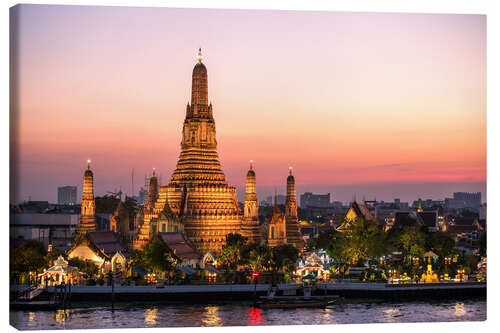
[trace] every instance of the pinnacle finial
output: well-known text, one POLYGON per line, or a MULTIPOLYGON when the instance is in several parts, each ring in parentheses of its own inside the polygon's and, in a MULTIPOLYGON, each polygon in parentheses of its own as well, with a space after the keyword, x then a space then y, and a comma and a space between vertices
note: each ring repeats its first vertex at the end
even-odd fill
POLYGON ((201 63, 203 58, 202 55, 201 48, 199 48, 199 51, 197 57, 199 63, 201 63))
POLYGON ((91 160, 89 159, 87 160, 88 166, 89 171, 90 170, 90 166, 91 160))
POLYGON ((253 170, 253 160, 250 160, 250 170, 253 170))
POLYGON ((153 167, 153 176, 155 176, 155 167, 153 167))
POLYGON ((292 168, 293 170, 292 166, 289 166, 289 175, 292 175, 292 168))

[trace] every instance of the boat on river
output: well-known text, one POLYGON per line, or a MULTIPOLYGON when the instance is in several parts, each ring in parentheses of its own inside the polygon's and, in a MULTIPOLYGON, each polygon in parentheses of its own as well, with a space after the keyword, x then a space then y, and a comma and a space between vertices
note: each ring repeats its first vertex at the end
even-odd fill
POLYGON ((341 299, 339 296, 321 297, 308 297, 278 296, 273 297, 262 297, 255 303, 255 307, 265 309, 288 308, 324 308, 333 305, 338 304, 341 299))
POLYGON ((312 288, 309 286, 303 286, 302 288, 304 296, 276 296, 276 289, 272 288, 269 292, 267 296, 261 296, 258 301, 255 302, 255 306, 263 309, 284 308, 323 308, 337 304, 343 299, 339 296, 330 296, 326 295, 322 296, 312 296, 312 288))

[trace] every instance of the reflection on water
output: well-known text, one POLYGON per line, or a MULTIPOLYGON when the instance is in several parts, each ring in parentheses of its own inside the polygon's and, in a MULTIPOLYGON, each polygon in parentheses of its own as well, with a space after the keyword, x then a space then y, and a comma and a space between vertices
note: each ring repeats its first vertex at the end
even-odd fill
POLYGON ((74 305, 71 310, 47 311, 34 312, 26 311, 10 311, 10 321, 13 326, 19 329, 71 329, 94 328, 159 327, 239 326, 260 325, 299 325, 397 322, 477 321, 486 320, 486 301, 482 299, 459 301, 432 302, 376 303, 353 301, 340 306, 323 309, 261 309, 252 307, 251 304, 239 302, 215 305, 154 304, 150 305, 116 304, 114 313, 108 303, 95 307, 79 307, 74 305))
POLYGON ((148 326, 152 326, 157 324, 158 312, 158 308, 156 307, 152 308, 149 308, 145 309, 144 314, 144 323, 148 326))
POLYGON ((56 311, 55 316, 55 321, 59 323, 64 323, 68 317, 70 312, 70 310, 66 310, 60 309, 56 311))
POLYGON ((454 315, 458 317, 461 317, 465 315, 466 313, 465 307, 464 303, 457 302, 455 306, 455 311, 454 315))
POLYGON ((206 306, 205 308, 205 312, 201 320, 202 322, 202 326, 209 326, 211 327, 222 326, 222 321, 219 315, 219 306, 206 306))
POLYGON ((260 308, 256 308, 252 306, 250 309, 248 320, 248 325, 254 326, 255 325, 262 325, 261 321, 262 319, 261 314, 262 310, 260 308))

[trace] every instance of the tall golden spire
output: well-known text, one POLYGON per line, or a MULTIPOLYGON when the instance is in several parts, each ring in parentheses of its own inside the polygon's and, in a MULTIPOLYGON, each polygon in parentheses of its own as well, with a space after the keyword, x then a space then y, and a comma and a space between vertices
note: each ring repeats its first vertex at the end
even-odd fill
POLYGON ((201 48, 199 54, 198 63, 195 64, 192 75, 192 92, 191 105, 188 104, 182 132, 181 151, 176 169, 173 174, 169 184, 176 184, 182 186, 185 184, 205 184, 209 183, 221 185, 227 185, 224 174, 221 168, 216 148, 217 148, 215 122, 212 111, 212 105, 208 103, 208 81, 207 70, 205 66, 201 61, 201 48))
POLYGON ((90 168, 90 158, 87 162, 87 169, 84 173, 83 184, 81 211, 80 224, 78 230, 78 234, 84 234, 88 232, 96 231, 95 210, 94 192, 93 185, 93 173, 90 168))
POLYGON ((289 174, 287 178, 287 192, 285 206, 286 228, 286 232, 287 242, 292 244, 298 249, 302 251, 304 244, 298 223, 297 205, 296 196, 295 181, 294 177, 292 173, 292 168, 290 165, 289 170, 289 174))
POLYGON ((262 239, 259 225, 258 210, 258 202, 256 190, 256 175, 253 169, 253 162, 251 159, 249 169, 247 173, 246 182, 246 186, 244 206, 244 211, 242 224, 241 229, 241 234, 248 239, 249 243, 255 243, 260 244, 262 239))

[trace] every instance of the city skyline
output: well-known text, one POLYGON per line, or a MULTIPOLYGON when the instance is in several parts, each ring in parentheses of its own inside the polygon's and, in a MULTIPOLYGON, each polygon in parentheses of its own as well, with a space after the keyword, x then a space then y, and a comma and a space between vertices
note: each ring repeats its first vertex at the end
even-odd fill
POLYGON ((332 200, 346 202, 353 196, 389 200, 399 197, 404 201, 419 197, 441 199, 457 191, 479 191, 486 202, 485 15, 382 14, 319 12, 213 10, 191 10, 160 8, 127 8, 47 6, 22 6, 24 19, 19 26, 31 33, 19 36, 19 77, 18 122, 14 140, 18 150, 19 193, 12 201, 55 199, 57 186, 80 184, 87 157, 94 161, 96 196, 121 187, 124 192, 129 192, 131 171, 135 170, 135 191, 137 195, 145 173, 155 167, 165 186, 174 168, 180 149, 180 128, 189 96, 190 77, 185 73, 192 68, 198 46, 202 46, 210 82, 208 90, 214 107, 219 156, 228 181, 236 187, 241 201, 249 159, 255 160, 259 201, 274 192, 274 187, 284 191, 289 164, 294 167, 298 192, 332 193, 332 200), (182 30, 182 40, 175 34, 182 30), (235 29, 224 29, 230 23, 235 29))

